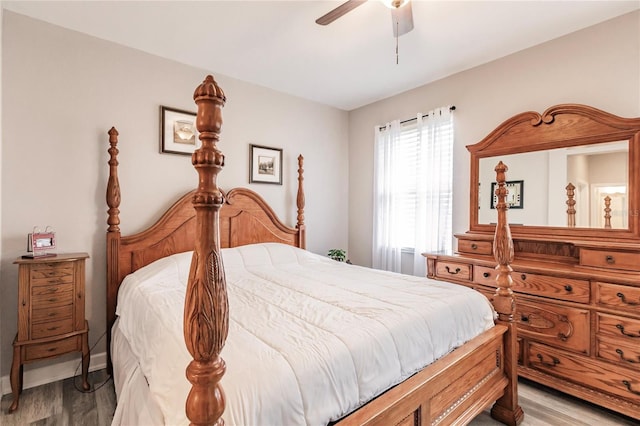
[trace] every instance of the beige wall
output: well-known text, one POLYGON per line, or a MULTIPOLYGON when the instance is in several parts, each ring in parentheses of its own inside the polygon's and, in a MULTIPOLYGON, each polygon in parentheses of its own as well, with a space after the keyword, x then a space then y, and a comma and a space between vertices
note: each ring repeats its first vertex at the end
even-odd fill
MULTIPOLYGON (((152 223, 182 193, 195 188, 197 177, 188 156, 159 154, 159 105, 196 111, 191 94, 209 71, 194 68, 5 11, 3 33, 3 138, 1 210, 2 220, 0 293, 2 375, 8 374, 12 357, 11 342, 16 333, 17 291, 17 268, 11 262, 25 251, 26 235, 34 225, 52 225, 57 232, 59 251, 87 251, 91 256, 87 271, 87 316, 89 320, 91 346, 105 331, 105 250, 108 129, 115 124, 120 133, 121 230, 125 233, 133 233, 152 223)), ((300 152, 305 156, 306 217, 308 249, 323 254, 331 247, 347 247, 347 156, 348 114, 343 111, 215 74, 227 97, 220 148, 226 156, 226 165, 219 177, 220 187, 247 186, 259 191, 287 223, 295 224, 296 158, 300 152), (250 143, 284 148, 284 186, 248 184, 248 152, 250 143)), ((105 352, 102 341, 93 352, 105 352)))
POLYGON ((372 205, 372 175, 374 126, 398 118, 407 118, 440 106, 455 105, 454 190, 454 207, 453 228, 455 234, 468 230, 469 204, 469 156, 465 146, 479 141, 502 122, 515 114, 530 110, 541 112, 548 107, 560 103, 579 103, 591 105, 621 116, 640 117, 640 12, 635 12, 520 52, 350 112, 349 121, 349 252, 352 262, 363 265, 371 265, 372 205))

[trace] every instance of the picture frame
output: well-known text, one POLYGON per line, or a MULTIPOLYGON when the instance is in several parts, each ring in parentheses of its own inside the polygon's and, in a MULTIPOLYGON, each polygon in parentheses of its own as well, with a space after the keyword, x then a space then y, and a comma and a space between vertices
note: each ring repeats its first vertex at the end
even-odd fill
MULTIPOLYGON (((519 180, 517 181, 506 181, 505 186, 508 191, 506 201, 510 209, 523 209, 523 196, 524 180, 519 180)), ((492 182, 491 187, 491 198, 490 196, 491 203, 490 208, 494 210, 497 203, 497 197, 495 191, 497 184, 496 182, 492 182)))
POLYGON ((195 125, 196 113, 188 111, 172 108, 165 106, 160 106, 160 153, 166 153, 186 155, 191 155, 200 145, 199 135, 195 125))
POLYGON ((250 144, 249 163, 249 183, 262 183, 282 185, 282 161, 283 149, 250 144))

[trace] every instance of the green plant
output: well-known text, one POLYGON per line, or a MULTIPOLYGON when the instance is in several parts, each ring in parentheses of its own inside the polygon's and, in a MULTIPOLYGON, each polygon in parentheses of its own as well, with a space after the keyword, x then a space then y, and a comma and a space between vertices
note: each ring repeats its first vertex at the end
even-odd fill
POLYGON ((344 262, 346 259, 346 251, 342 249, 330 249, 328 252, 327 256, 332 259, 340 262, 344 262))

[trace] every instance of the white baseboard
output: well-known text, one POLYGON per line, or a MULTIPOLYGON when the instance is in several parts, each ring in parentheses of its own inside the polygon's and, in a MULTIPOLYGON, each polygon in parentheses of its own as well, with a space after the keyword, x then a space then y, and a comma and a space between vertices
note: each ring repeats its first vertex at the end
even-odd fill
MULTIPOLYGON (((73 377, 76 373, 80 360, 70 360, 61 363, 40 367, 34 366, 34 368, 25 368, 23 376, 23 389, 26 389, 68 378, 73 377)), ((104 352, 90 355, 90 361, 89 372, 95 371, 106 368, 106 352, 104 352)), ((2 389, 2 395, 11 393, 10 379, 9 375, 0 377, 0 382, 2 389)))

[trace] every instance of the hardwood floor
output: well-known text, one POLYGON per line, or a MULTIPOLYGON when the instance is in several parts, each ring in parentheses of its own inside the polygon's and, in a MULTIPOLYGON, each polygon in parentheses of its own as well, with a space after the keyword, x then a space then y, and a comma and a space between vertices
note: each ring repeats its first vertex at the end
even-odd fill
MULTIPOLYGON (((68 425, 89 426, 107 426, 111 424, 115 405, 115 394, 112 380, 105 382, 107 378, 105 369, 90 374, 89 380, 95 391, 90 393, 81 393, 80 379, 75 377, 76 387, 72 378, 24 390, 20 399, 20 408, 13 414, 5 414, 12 400, 11 394, 3 396, 1 406, 0 425, 7 426, 64 426, 68 425), (104 382, 102 387, 97 387, 104 382)), ((640 422, 633 420, 528 381, 521 381, 519 385, 520 404, 525 412, 525 418, 521 426, 597 426, 640 425, 640 422)), ((499 425, 486 412, 471 422, 471 426, 488 426, 499 425)))

